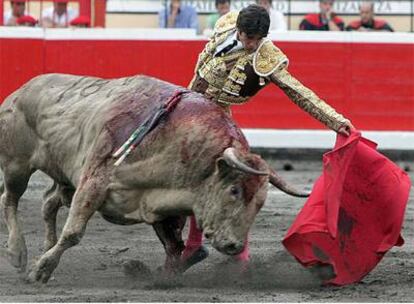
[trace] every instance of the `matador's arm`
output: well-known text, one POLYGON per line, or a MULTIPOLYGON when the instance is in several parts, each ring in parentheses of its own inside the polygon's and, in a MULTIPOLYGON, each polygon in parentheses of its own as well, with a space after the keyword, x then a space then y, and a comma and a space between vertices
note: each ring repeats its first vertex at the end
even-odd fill
POLYGON ((345 118, 340 114, 336 112, 333 108, 317 96, 316 94, 306 87, 289 73, 285 68, 276 71, 269 77, 271 81, 284 91, 284 92, 294 103, 331 129, 337 132, 344 127, 353 127, 349 120, 345 118))

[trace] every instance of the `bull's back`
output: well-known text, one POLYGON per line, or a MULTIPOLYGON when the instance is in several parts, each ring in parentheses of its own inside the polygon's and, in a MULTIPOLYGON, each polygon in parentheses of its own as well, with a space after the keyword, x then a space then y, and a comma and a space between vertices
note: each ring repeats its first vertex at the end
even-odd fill
POLYGON ((86 125, 91 128, 104 124, 109 120, 126 112, 132 115, 132 110, 138 114, 146 109, 150 111, 156 108, 168 98, 179 87, 156 79, 140 75, 126 78, 114 79, 104 79, 92 77, 58 74, 48 74, 34 78, 23 86, 10 97, 17 109, 23 113, 29 125, 45 136, 52 123, 56 125, 69 120, 74 128, 86 125))
POLYGON ((27 83, 7 98, 0 108, 0 124, 2 139, 9 138, 7 147, 3 139, 4 150, 8 150, 10 154, 20 151, 27 151, 24 157, 33 159, 33 167, 47 171, 52 167, 61 172, 66 172, 69 179, 80 170, 94 142, 103 128, 110 112, 110 108, 117 104, 125 103, 130 92, 141 88, 140 84, 145 77, 138 76, 120 79, 108 80, 97 78, 58 74, 49 74, 36 77, 27 83))
MULTIPOLYGON (((109 153, 120 146, 144 120, 172 97, 175 91, 185 89, 150 77, 140 76, 109 80, 91 77, 56 74, 49 74, 34 78, 7 99, 4 106, 12 105, 24 120, 27 127, 35 138, 36 154, 41 156, 39 162, 52 162, 48 167, 58 167, 69 179, 76 180, 93 146, 100 140, 106 142, 98 143, 108 149, 109 153), (110 136, 101 137, 103 133, 110 136)), ((224 145, 231 145, 231 138, 244 139, 237 127, 231 124, 220 107, 205 100, 200 94, 188 92, 171 115, 167 124, 165 121, 150 134, 139 150, 143 152, 142 158, 170 145, 173 153, 188 154, 185 150, 199 149, 195 147, 202 144, 210 136, 214 141, 214 150, 220 151, 224 145), (174 150, 179 147, 179 151, 174 150)))

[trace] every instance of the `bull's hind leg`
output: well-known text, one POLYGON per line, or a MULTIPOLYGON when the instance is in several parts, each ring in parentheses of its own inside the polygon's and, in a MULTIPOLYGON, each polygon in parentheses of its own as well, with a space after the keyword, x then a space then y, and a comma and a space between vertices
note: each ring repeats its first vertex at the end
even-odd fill
POLYGON ((13 266, 20 269, 20 271, 24 271, 27 264, 27 250, 25 240, 18 220, 17 211, 19 200, 27 188, 28 182, 32 173, 28 167, 12 163, 4 171, 4 191, 1 197, 1 206, 9 234, 7 249, 1 249, 0 255, 8 259, 13 266))
POLYGON ((57 243, 52 248, 42 255, 29 274, 28 281, 39 281, 46 283, 57 266, 62 255, 66 250, 78 244, 83 236, 86 228, 87 222, 94 213, 102 204, 105 198, 107 185, 107 179, 102 176, 98 177, 93 177, 84 178, 85 181, 78 187, 74 195, 67 220, 57 243))
POLYGON ((181 271, 181 254, 184 249, 184 243, 182 240, 182 230, 185 224, 185 217, 171 217, 159 222, 153 224, 153 227, 164 247, 166 254, 166 259, 164 267, 165 273, 168 275, 175 274, 181 271))
POLYGON ((63 204, 61 197, 58 191, 58 186, 55 182, 45 194, 44 197, 44 202, 42 206, 42 214, 45 225, 45 235, 44 250, 45 252, 52 248, 57 242, 56 223, 57 214, 60 208, 63 204))
POLYGON ((52 248, 57 242, 56 224, 58 211, 63 205, 70 207, 71 203, 75 190, 73 187, 65 185, 59 184, 55 181, 52 186, 48 189, 44 195, 43 200, 42 212, 43 218, 45 225, 45 237, 44 248, 45 252, 52 248))

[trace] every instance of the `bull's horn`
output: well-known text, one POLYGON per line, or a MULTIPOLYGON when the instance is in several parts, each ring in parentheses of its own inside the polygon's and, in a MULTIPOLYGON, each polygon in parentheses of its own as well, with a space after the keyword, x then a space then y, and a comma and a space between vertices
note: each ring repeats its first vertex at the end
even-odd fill
POLYGON ((223 153, 223 157, 227 164, 231 167, 239 170, 246 173, 257 175, 269 175, 269 172, 265 171, 259 171, 250 167, 238 159, 238 158, 235 153, 235 149, 231 147, 226 149, 223 153))
POLYGON ((269 178, 269 182, 276 187, 282 191, 293 196, 300 197, 308 197, 310 194, 310 192, 297 190, 286 183, 275 171, 271 169, 270 171, 269 178))

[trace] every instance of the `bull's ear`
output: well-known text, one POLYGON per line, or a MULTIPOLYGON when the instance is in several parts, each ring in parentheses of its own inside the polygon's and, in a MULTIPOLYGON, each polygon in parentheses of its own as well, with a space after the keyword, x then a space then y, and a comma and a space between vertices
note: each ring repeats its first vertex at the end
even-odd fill
POLYGON ((221 178, 223 178, 227 176, 233 171, 234 171, 227 163, 225 159, 222 157, 221 157, 216 160, 216 166, 218 173, 221 178))

